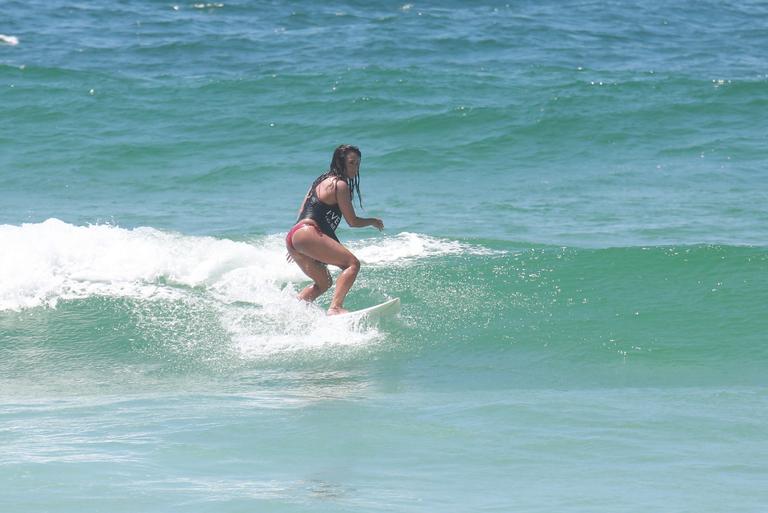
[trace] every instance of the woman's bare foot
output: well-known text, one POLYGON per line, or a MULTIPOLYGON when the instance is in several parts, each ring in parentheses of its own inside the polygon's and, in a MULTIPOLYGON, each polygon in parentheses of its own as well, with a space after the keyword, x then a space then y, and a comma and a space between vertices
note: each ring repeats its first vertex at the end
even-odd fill
POLYGON ((328 316, 337 315, 341 314, 348 313, 348 310, 338 307, 332 307, 328 309, 327 314, 328 316))

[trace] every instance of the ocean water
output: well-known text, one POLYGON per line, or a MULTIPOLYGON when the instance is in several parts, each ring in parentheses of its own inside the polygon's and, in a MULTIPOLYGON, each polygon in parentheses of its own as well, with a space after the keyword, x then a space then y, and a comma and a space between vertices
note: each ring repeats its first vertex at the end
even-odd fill
POLYGON ((280 2, 233 0, 214 2, 3 0, 0 11, 0 220, 0 512, 447 512, 764 512, 768 507, 768 137, 768 6, 763 2, 359 2, 280 2), (339 236, 364 264, 345 305, 354 309, 400 296, 402 315, 376 324, 339 323, 293 299, 307 280, 286 260, 283 240, 309 183, 327 168, 333 149, 343 142, 360 146, 363 205, 358 214, 383 218, 387 230, 339 228, 339 236))

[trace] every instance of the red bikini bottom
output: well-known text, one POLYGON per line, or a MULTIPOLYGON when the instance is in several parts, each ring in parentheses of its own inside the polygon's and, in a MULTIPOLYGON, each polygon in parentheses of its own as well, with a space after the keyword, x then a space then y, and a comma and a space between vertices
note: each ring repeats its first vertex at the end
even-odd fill
POLYGON ((321 230, 315 225, 310 223, 304 222, 299 222, 291 228, 286 237, 286 245, 288 249, 292 251, 297 251, 294 247, 292 242, 292 238, 295 232, 299 229, 305 226, 310 226, 314 228, 318 233, 318 234, 323 235, 321 230))

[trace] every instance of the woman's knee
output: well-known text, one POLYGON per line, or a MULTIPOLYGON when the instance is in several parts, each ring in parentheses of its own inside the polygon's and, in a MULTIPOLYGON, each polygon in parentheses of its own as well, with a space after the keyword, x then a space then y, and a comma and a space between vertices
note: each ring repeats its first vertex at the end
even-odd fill
POLYGON ((345 263, 344 269, 353 269, 355 273, 360 270, 360 261, 354 255, 350 255, 346 262, 345 263))

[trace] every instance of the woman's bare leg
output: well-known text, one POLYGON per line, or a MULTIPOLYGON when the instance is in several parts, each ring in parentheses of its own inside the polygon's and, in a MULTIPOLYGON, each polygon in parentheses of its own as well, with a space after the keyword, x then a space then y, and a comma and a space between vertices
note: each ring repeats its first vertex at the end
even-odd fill
MULTIPOLYGON (((326 263, 340 267, 342 271, 338 277, 335 291, 328 311, 329 315, 346 312, 343 308, 343 302, 357 276, 360 266, 359 260, 347 249, 339 243, 326 235, 319 233, 312 225, 298 229, 294 234, 292 240, 295 252, 317 261, 326 263)), ((320 277, 315 267, 307 265, 307 269, 297 260, 302 269, 315 283, 321 289, 326 282, 320 281, 314 276, 320 277), (316 276, 308 274, 308 270, 313 272, 316 276)), ((312 296, 313 292, 308 290, 306 297, 312 296)), ((330 276, 328 276, 328 286, 330 286, 330 276)), ((303 259, 305 264, 307 259, 303 259)))
POLYGON ((306 287, 299 293, 298 298, 305 301, 311 302, 328 290, 332 284, 332 279, 326 265, 316 261, 296 251, 289 251, 289 254, 305 274, 312 279, 314 283, 306 287))

